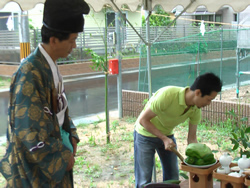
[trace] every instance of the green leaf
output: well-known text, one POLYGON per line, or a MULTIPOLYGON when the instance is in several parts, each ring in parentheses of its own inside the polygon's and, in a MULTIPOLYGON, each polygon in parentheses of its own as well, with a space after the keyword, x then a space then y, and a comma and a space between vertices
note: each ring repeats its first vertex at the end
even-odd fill
POLYGON ((232 138, 230 138, 230 139, 232 143, 233 144, 237 144, 238 142, 238 141, 232 138))
POLYGON ((250 127, 247 127, 245 131, 245 133, 250 133, 250 127))
POLYGON ((245 136, 243 129, 240 130, 241 134, 241 138, 244 138, 244 134, 245 136))
POLYGON ((238 149, 239 145, 238 141, 237 144, 236 142, 232 150, 234 151, 234 150, 238 149))
POLYGON ((233 137, 233 138, 237 140, 238 138, 236 134, 237 133, 232 132, 231 133, 233 137))
POLYGON ((185 179, 186 179, 190 178, 184 173, 180 173, 180 177, 181 176, 185 179))
POLYGON ((245 149, 247 149, 248 145, 246 140, 242 140, 242 143, 245 149))
POLYGON ((248 118, 246 117, 244 117, 239 120, 241 121, 248 121, 248 118))
POLYGON ((248 159, 250 156, 250 151, 246 151, 246 150, 242 152, 242 155, 246 155, 248 159))
POLYGON ((237 117, 237 116, 234 111, 234 109, 232 109, 232 110, 227 112, 226 114, 232 115, 233 117, 237 117))

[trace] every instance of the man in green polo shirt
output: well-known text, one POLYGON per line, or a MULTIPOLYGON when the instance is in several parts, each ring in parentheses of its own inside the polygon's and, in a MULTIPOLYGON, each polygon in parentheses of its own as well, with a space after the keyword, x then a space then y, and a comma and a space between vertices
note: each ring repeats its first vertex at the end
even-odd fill
POLYGON ((150 99, 138 118, 135 125, 134 140, 134 150, 135 172, 135 181, 136 187, 141 188, 143 185, 151 182, 154 156, 156 150, 160 158, 163 170, 163 181, 172 179, 179 180, 179 172, 177 156, 169 149, 172 147, 177 147, 173 131, 176 126, 188 119, 189 119, 189 127, 187 140, 188 144, 193 143, 197 143, 196 133, 197 129, 197 125, 201 119, 201 108, 210 104, 213 99, 217 96, 217 93, 221 91, 222 83, 220 79, 213 73, 206 73, 196 78, 196 79, 191 87, 183 87, 169 86, 159 89, 150 99))

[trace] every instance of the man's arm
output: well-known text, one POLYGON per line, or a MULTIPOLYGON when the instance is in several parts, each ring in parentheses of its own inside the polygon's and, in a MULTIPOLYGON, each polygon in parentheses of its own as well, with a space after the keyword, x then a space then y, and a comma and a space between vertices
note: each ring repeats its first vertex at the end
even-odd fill
POLYGON ((196 134, 197 130, 197 125, 194 125, 190 123, 189 124, 188 139, 187 140, 188 144, 193 143, 197 143, 197 138, 196 134))
POLYGON ((165 148, 167 150, 171 150, 168 148, 172 147, 174 147, 176 146, 172 139, 169 138, 165 135, 160 132, 150 120, 156 116, 156 114, 148 108, 147 108, 140 117, 139 122, 147 131, 153 134, 159 138, 164 142, 165 148))

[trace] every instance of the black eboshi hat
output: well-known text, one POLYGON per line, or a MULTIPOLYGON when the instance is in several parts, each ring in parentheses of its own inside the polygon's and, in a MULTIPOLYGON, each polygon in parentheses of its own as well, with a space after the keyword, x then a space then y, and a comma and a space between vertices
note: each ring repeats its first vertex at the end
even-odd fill
POLYGON ((67 33, 74 33, 83 32, 84 20, 83 14, 88 14, 90 10, 90 9, 87 3, 83 0, 46 0, 44 6, 43 21, 43 25, 47 28, 53 31, 67 33))

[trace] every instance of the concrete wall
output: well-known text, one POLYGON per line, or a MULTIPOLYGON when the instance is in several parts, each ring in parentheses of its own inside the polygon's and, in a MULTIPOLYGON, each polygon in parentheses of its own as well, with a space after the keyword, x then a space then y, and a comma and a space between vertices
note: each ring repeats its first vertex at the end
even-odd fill
MULTIPOLYGON (((91 69, 91 67, 89 67, 93 64, 91 62, 88 62, 84 63, 79 63, 71 64, 59 65, 59 68, 60 72, 63 76, 76 75, 91 73, 97 73, 97 71, 91 69)), ((19 65, 12 65, 4 64, 0 64, 0 76, 9 77, 11 77, 13 73, 17 70, 18 66, 19 65)), ((125 59, 127 60, 122 60, 121 65, 122 63, 122 70, 134 69, 138 69, 139 65, 139 59, 125 59)))
MULTIPOLYGON (((59 65, 59 69, 62 75, 65 76, 70 75, 74 75, 90 73, 94 73, 98 72, 93 70, 89 67, 93 64, 90 62, 87 62, 83 63, 79 63, 69 64, 59 65)), ((162 65, 179 63, 185 59, 187 60, 191 56, 193 56, 193 54, 178 54, 176 55, 160 56, 156 56, 152 57, 152 66, 158 66, 162 65)), ((5 76, 9 77, 14 73, 18 66, 19 65, 17 65, 0 64, 0 76, 5 76)), ((121 63, 122 65, 122 70, 133 69, 138 69, 139 65, 139 59, 123 59, 121 63)), ((216 59, 220 59, 221 55, 219 51, 213 51, 205 54, 203 54, 203 60, 216 59)), ((228 51, 223 51, 223 58, 235 57, 235 50, 226 50, 228 51)), ((195 62, 195 57, 192 58, 195 62)))
POLYGON ((3 62, 3 61, 8 63, 13 62, 20 62, 20 49, 16 50, 16 49, 9 50, 1 49, 0 52, 0 61, 3 62))
POLYGON ((231 9, 233 8, 229 6, 223 10, 222 13, 222 22, 226 23, 230 23, 231 25, 232 21, 236 21, 234 19, 234 15, 235 13, 233 9, 231 9))

